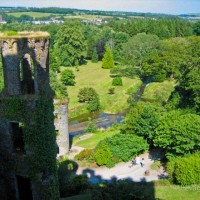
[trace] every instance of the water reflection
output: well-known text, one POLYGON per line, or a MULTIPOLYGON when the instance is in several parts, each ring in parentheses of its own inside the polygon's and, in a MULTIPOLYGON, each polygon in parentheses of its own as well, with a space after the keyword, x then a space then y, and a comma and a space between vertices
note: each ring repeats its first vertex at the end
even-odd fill
POLYGON ((75 118, 70 119, 69 122, 69 134, 70 138, 74 137, 76 135, 82 134, 87 126, 88 122, 88 120, 90 117, 99 129, 105 129, 109 127, 115 123, 120 123, 122 122, 122 118, 125 113, 125 112, 118 114, 110 114, 99 112, 95 112, 93 113, 89 113, 81 115, 75 118))

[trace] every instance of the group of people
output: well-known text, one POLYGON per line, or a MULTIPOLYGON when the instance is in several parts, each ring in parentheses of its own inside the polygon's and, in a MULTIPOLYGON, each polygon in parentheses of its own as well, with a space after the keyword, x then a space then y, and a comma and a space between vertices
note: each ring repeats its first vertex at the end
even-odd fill
POLYGON ((141 167, 144 167, 145 163, 144 159, 143 157, 141 161, 140 158, 141 157, 136 156, 138 157, 134 157, 132 161, 132 166, 135 165, 141 165, 141 167))

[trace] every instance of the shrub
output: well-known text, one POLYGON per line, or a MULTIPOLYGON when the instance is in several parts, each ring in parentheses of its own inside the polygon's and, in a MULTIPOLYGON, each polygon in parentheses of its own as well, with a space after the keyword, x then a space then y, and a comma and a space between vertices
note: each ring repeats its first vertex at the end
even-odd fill
POLYGON ((115 88, 109 88, 108 90, 108 94, 112 94, 111 95, 115 93, 115 88))
POLYGON ((96 95, 97 97, 98 95, 94 89, 90 87, 84 87, 86 88, 81 88, 79 91, 78 96, 79 102, 88 102, 95 99, 96 95))
POLYGON ((80 154, 75 155, 75 159, 78 160, 82 161, 83 160, 90 160, 92 155, 94 152, 94 150, 90 149, 85 149, 83 150, 79 153, 80 154))
POLYGON ((83 192, 89 188, 89 184, 88 179, 86 175, 74 175, 69 178, 67 183, 63 189, 62 194, 61 192, 61 197, 64 197, 71 196, 79 194, 83 192))
POLYGON ((87 110, 90 112, 92 112, 96 111, 100 109, 100 103, 98 95, 97 97, 96 95, 95 99, 92 100, 88 102, 87 106, 87 110))
POLYGON ((104 139, 103 141, 102 141, 98 144, 96 148, 93 156, 95 161, 99 166, 106 165, 107 167, 111 167, 115 165, 114 164, 112 158, 113 157, 111 152, 108 146, 108 145, 104 139))
POLYGON ((177 183, 184 186, 189 185, 196 184, 200 184, 200 155, 196 154, 190 156, 189 157, 185 157, 180 159, 175 163, 174 172, 174 179, 176 182, 177 183))
POLYGON ((97 131, 97 127, 95 123, 93 121, 89 120, 89 122, 84 132, 87 133, 92 133, 97 131))
POLYGON ((70 185, 69 181, 72 176, 76 173, 78 166, 76 162, 66 159, 59 161, 58 170, 58 174, 59 186, 61 197, 69 195, 68 190, 69 185, 70 185))
POLYGON ((117 134, 110 138, 107 138, 106 141, 111 152, 113 156, 119 160, 119 161, 123 161, 125 162, 131 159, 132 157, 137 155, 143 152, 148 149, 148 145, 146 141, 143 138, 136 135, 130 134, 117 134))
POLYGON ((67 86, 67 85, 71 85, 71 86, 75 84, 75 76, 72 70, 66 69, 62 71, 61 74, 61 80, 63 84, 67 86))
POLYGON ((98 55, 96 49, 97 48, 95 48, 92 54, 92 63, 98 63, 98 55))
POLYGON ((122 80, 122 78, 121 77, 117 77, 112 80, 112 85, 115 86, 122 86, 123 85, 122 80))

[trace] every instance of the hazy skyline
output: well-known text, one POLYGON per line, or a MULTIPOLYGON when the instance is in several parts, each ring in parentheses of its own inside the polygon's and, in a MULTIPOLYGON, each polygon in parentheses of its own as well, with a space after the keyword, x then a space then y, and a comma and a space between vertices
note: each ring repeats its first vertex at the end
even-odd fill
POLYGON ((0 0, 0 6, 8 6, 37 7, 63 7, 70 8, 101 10, 123 11, 142 12, 162 13, 175 14, 199 13, 200 13, 200 0, 0 0))

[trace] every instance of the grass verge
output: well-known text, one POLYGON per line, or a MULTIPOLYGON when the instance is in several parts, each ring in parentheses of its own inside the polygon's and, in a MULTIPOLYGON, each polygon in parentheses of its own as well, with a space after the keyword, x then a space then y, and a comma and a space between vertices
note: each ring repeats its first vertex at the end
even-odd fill
POLYGON ((118 129, 113 131, 100 131, 95 133, 90 137, 86 139, 80 140, 80 137, 82 136, 78 136, 73 139, 73 145, 79 146, 87 149, 92 149, 96 147, 96 146, 99 142, 100 141, 106 138, 111 137, 114 135, 119 133, 118 129))

